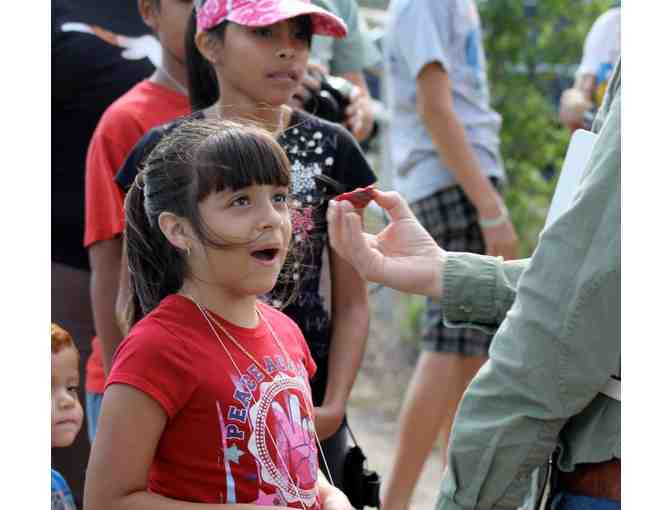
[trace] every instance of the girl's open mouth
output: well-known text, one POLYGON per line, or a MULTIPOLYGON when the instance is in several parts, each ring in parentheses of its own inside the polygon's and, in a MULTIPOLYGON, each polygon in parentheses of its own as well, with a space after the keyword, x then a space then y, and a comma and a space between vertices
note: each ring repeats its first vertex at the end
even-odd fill
POLYGON ((250 254, 255 258, 261 261, 271 261, 275 259, 279 252, 279 249, 275 248, 268 248, 270 249, 265 249, 254 251, 250 254))

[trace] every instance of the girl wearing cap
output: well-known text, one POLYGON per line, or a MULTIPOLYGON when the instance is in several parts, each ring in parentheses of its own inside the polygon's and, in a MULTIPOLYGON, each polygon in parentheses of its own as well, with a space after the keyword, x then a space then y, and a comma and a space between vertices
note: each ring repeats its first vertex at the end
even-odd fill
MULTIPOLYGON (((375 177, 354 139, 344 128, 285 106, 301 80, 306 67, 312 34, 343 36, 346 30, 341 20, 308 2, 297 0, 203 0, 196 3, 186 41, 190 98, 194 112, 189 118, 211 118, 245 120, 259 124, 276 134, 291 163, 292 196, 298 203, 293 212, 294 251, 301 255, 300 263, 285 269, 280 283, 266 299, 273 306, 283 306, 292 295, 291 304, 282 310, 296 321, 305 336, 319 373, 311 382, 315 411, 315 428, 319 438, 335 437, 326 447, 331 474, 337 484, 341 476, 346 444, 343 420, 345 405, 361 360, 368 331, 368 307, 366 285, 353 268, 329 249, 325 218, 327 199, 335 193, 371 184, 375 177)), ((183 119, 151 131, 139 142, 117 177, 117 182, 126 189, 133 181, 139 163, 164 136, 183 123, 183 119)), ((221 491, 209 503, 239 503, 226 478, 222 476, 221 491)), ((240 415, 224 416, 223 428, 237 425, 240 415)), ((278 500, 278 504, 299 508, 319 508, 302 502, 288 503, 278 500)), ((220 456, 209 460, 218 468, 222 453, 213 442, 213 451, 220 456)), ((235 482, 255 484, 257 480, 249 478, 235 482)), ((248 412, 243 419, 251 419, 248 412)))

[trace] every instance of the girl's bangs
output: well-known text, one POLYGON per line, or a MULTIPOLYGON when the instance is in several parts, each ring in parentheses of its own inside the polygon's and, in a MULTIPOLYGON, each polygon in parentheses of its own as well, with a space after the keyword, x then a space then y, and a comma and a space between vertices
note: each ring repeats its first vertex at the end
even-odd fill
POLYGON ((249 132, 242 136, 234 131, 227 131, 215 137, 204 144, 198 152, 196 168, 197 176, 197 202, 202 200, 211 193, 223 191, 229 189, 234 191, 253 185, 264 185, 289 186, 290 180, 290 164, 282 148, 269 136, 250 136, 249 132))

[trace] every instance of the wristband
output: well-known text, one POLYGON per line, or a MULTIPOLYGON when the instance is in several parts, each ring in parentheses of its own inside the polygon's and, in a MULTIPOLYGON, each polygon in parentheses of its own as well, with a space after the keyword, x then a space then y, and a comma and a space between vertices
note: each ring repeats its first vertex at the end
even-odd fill
POLYGON ((499 226, 506 222, 509 218, 508 209, 504 208, 498 217, 491 219, 483 219, 479 218, 478 222, 480 227, 485 229, 492 228, 499 226))

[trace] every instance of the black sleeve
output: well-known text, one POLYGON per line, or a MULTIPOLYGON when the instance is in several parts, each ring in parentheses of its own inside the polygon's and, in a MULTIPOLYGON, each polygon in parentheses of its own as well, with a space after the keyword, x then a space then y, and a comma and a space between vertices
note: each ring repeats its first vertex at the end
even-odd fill
POLYGON ((167 131, 164 125, 149 130, 136 144, 125 160, 115 177, 115 181, 125 195, 133 183, 141 165, 146 157, 165 135, 167 131))
POLYGON ((123 194, 127 193, 133 183, 138 172, 145 159, 161 140, 165 136, 178 126, 187 121, 192 120, 203 119, 204 115, 202 111, 198 111, 167 123, 153 128, 144 135, 136 144, 117 173, 114 180, 121 190, 123 194))
POLYGON ((355 139, 348 130, 339 125, 332 125, 337 131, 337 143, 333 177, 344 185, 346 191, 351 191, 359 187, 364 187, 377 182, 377 178, 363 152, 355 139))

